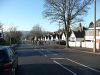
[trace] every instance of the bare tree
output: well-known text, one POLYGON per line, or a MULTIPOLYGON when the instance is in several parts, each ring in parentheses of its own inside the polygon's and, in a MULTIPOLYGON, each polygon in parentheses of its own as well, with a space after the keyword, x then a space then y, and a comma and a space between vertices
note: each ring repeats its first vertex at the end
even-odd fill
POLYGON ((20 40, 22 36, 22 34, 19 30, 18 32, 17 29, 15 26, 11 26, 10 28, 9 26, 9 30, 6 34, 6 38, 5 36, 6 40, 11 44, 9 45, 14 44, 20 40))
POLYGON ((3 25, 4 24, 0 23, 0 34, 2 35, 0 35, 3 39, 4 37, 3 25))
POLYGON ((88 9, 88 5, 90 5, 91 4, 93 0, 45 0, 45 6, 44 4, 45 8, 44 13, 43 13, 45 17, 50 19, 51 20, 55 22, 55 21, 58 22, 59 21, 63 23, 65 28, 66 38, 66 47, 69 47, 68 40, 69 36, 68 38, 69 33, 69 29, 72 23, 79 22, 83 20, 82 16, 83 18, 83 14, 84 15, 87 13, 88 9))
POLYGON ((31 34, 34 39, 36 36, 37 40, 36 38, 37 41, 39 37, 40 38, 42 35, 43 31, 41 27, 38 25, 33 26, 33 29, 31 30, 31 34))

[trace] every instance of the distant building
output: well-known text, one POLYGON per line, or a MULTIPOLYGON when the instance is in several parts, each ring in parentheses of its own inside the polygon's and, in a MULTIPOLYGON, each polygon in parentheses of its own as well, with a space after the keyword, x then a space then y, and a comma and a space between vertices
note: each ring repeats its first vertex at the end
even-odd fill
POLYGON ((83 41, 84 40, 85 32, 83 31, 79 32, 81 31, 72 31, 71 35, 69 39, 71 39, 69 40, 74 42, 75 41, 83 41))
MULTIPOLYGON (((61 29, 55 32, 49 33, 51 32, 49 32, 44 35, 43 34, 44 38, 44 41, 60 41, 58 40, 62 41, 66 41, 66 38, 65 29, 61 29)), ((84 40, 85 33, 84 29, 86 28, 82 26, 81 23, 80 23, 78 27, 73 31, 70 29, 68 33, 69 40, 72 41, 80 41, 84 40)), ((40 37, 42 38, 42 36, 40 37)))
POLYGON ((69 38, 70 41, 83 41, 85 36, 85 32, 84 28, 86 28, 82 26, 80 22, 79 25, 76 29, 72 30, 71 34, 69 38))

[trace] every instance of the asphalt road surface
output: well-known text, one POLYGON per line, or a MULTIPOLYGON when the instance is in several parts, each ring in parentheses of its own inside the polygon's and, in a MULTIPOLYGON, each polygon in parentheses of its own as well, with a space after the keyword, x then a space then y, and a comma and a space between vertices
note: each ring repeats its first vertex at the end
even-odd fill
POLYGON ((27 43, 23 43, 25 44, 21 44, 17 51, 18 51, 19 61, 19 66, 18 70, 17 75, 100 75, 100 55, 93 54, 80 52, 81 51, 75 51, 71 50, 73 51, 68 50, 60 49, 45 48, 45 46, 35 45, 34 45, 27 43))

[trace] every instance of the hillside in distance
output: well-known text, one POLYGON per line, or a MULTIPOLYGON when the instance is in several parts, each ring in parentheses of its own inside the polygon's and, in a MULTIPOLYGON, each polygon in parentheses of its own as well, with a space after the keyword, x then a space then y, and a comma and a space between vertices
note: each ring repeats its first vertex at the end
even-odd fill
POLYGON ((25 36, 29 34, 31 32, 29 31, 21 31, 23 36, 25 36))

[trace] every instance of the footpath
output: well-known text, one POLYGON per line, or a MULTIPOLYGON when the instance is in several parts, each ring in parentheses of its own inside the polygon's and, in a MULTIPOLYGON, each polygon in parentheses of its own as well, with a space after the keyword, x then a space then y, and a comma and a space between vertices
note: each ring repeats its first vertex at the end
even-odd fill
POLYGON ((100 50, 95 50, 97 51, 93 52, 93 48, 88 48, 76 47, 72 47, 68 48, 65 48, 65 50, 70 50, 75 51, 79 51, 87 53, 98 54, 100 55, 100 50))
POLYGON ((49 47, 53 48, 57 48, 67 50, 68 50, 72 51, 70 50, 74 51, 78 51, 87 53, 98 54, 100 55, 100 50, 95 50, 97 51, 93 52, 93 48, 89 48, 81 47, 74 47, 66 48, 65 45, 49 45, 49 47))

